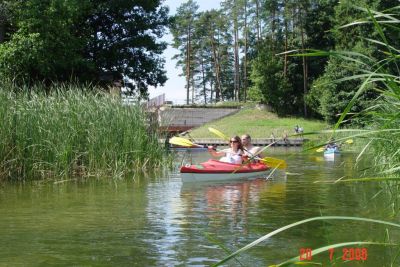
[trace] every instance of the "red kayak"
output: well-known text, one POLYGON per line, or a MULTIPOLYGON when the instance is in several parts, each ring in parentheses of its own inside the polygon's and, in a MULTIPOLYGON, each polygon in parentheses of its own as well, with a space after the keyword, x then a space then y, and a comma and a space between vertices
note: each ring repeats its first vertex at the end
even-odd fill
POLYGON ((229 180, 247 178, 262 177, 268 173, 269 167, 262 163, 236 164, 223 162, 216 160, 207 160, 209 161, 196 165, 192 165, 182 166, 180 170, 181 176, 183 182, 208 181, 229 180))

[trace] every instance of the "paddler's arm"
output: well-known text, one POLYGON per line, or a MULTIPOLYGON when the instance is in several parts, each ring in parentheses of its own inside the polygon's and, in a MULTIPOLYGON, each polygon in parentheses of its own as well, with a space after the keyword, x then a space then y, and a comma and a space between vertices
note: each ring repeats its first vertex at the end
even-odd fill
MULTIPOLYGON (((264 156, 263 152, 259 153, 256 155, 261 158, 265 157, 264 156)), ((262 149, 259 147, 258 146, 257 151, 256 153, 262 149)))
POLYGON ((259 147, 253 147, 253 148, 249 150, 245 150, 245 154, 250 158, 262 158, 264 157, 262 151, 261 153, 257 153, 262 149, 259 147))
POLYGON ((208 146, 208 151, 212 156, 216 157, 220 157, 225 156, 225 152, 220 151, 216 151, 216 149, 212 146, 208 146))
POLYGON ((263 158, 264 156, 262 152, 260 153, 258 152, 262 149, 259 147, 253 147, 250 152, 251 152, 252 155, 256 157, 263 158))

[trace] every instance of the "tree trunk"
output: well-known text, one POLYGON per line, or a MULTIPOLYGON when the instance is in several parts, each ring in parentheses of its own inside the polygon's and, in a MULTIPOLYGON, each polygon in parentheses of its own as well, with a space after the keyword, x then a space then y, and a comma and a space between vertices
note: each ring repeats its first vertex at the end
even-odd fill
POLYGON ((213 103, 213 98, 214 100, 213 96, 214 92, 213 85, 213 81, 214 80, 210 79, 210 103, 213 103))
POLYGON ((0 43, 3 43, 5 40, 5 26, 4 22, 1 22, 0 20, 0 43))
POLYGON ((234 60, 235 64, 234 71, 234 92, 235 100, 238 101, 239 101, 240 87, 239 82, 240 84, 239 75, 239 62, 238 43, 238 29, 237 20, 235 20, 234 23, 234 60))
POLYGON ((192 86, 192 105, 194 104, 195 100, 195 85, 194 76, 193 74, 191 78, 192 86))
POLYGON ((204 60, 202 56, 201 58, 201 65, 202 79, 203 89, 204 99, 204 103, 207 104, 207 93, 206 88, 205 77, 204 60))
POLYGON ((274 42, 275 36, 275 26, 276 28, 275 22, 276 10, 274 5, 272 8, 272 12, 271 17, 272 15, 271 22, 271 47, 272 53, 274 56, 275 52, 274 53, 275 46, 274 42))
POLYGON ((293 5, 292 16, 292 40, 295 40, 296 38, 296 33, 297 19, 296 21, 297 17, 297 6, 295 5, 293 5))
MULTIPOLYGON (((307 62, 305 56, 302 57, 303 69, 303 102, 304 112, 304 116, 307 117, 307 106, 305 101, 305 97, 307 93, 307 75, 308 77, 307 70, 307 62)), ((302 20, 300 24, 301 35, 301 39, 302 53, 304 54, 305 47, 304 32, 304 25, 302 20)), ((300 20, 301 18, 301 14, 302 12, 300 10, 299 15, 300 13, 300 20)))
POLYGON ((243 82, 244 98, 244 102, 246 102, 247 98, 247 60, 248 38, 247 19, 247 0, 245 0, 244 5, 244 14, 245 12, 244 19, 244 73, 243 82))
POLYGON ((234 1, 234 5, 232 8, 233 21, 234 47, 234 100, 239 102, 240 88, 239 65, 239 40, 238 19, 238 9, 237 2, 236 0, 234 1))
POLYGON ((260 18, 259 14, 260 10, 260 5, 259 0, 255 0, 256 4, 256 20, 257 36, 257 42, 259 42, 261 37, 261 31, 260 18))
MULTIPOLYGON (((289 51, 288 50, 288 22, 287 13, 288 15, 287 8, 287 0, 285 0, 284 3, 284 9, 285 9, 284 13, 284 17, 285 33, 285 52, 289 51)), ((284 77, 288 76, 287 75, 287 71, 288 59, 286 52, 284 55, 284 77)))
POLYGON ((220 101, 221 91, 220 72, 220 68, 218 56, 215 43, 214 36, 213 36, 211 31, 210 30, 211 35, 210 36, 212 48, 213 55, 215 79, 216 79, 215 84, 215 92, 216 96, 215 97, 216 101, 220 101))
POLYGON ((190 34, 191 28, 190 30, 190 25, 189 23, 188 30, 187 46, 186 61, 186 73, 187 91, 187 99, 186 104, 189 105, 190 89, 190 52, 191 41, 190 38, 190 34))
POLYGON ((8 20, 11 18, 9 6, 11 4, 7 1, 2 0, 0 3, 0 43, 1 43, 5 42, 6 28, 6 24, 10 22, 8 20))

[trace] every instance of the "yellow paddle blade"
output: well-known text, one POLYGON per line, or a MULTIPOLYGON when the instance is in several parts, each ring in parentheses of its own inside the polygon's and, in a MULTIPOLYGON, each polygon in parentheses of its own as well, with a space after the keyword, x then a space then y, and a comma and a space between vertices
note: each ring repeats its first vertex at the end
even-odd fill
POLYGON ((169 143, 175 145, 187 147, 196 146, 196 144, 195 144, 189 140, 181 137, 171 137, 173 138, 169 139, 169 143))
POLYGON ((316 152, 322 152, 326 149, 323 147, 321 147, 317 149, 316 152))
POLYGON ((226 140, 230 140, 228 139, 230 138, 223 133, 216 129, 209 127, 208 130, 216 135, 222 139, 226 140))
POLYGON ((349 139, 344 142, 348 144, 353 144, 353 139, 349 139))
POLYGON ((268 165, 268 166, 280 169, 285 169, 287 168, 287 164, 285 160, 269 157, 265 157, 261 159, 260 160, 260 161, 268 165))

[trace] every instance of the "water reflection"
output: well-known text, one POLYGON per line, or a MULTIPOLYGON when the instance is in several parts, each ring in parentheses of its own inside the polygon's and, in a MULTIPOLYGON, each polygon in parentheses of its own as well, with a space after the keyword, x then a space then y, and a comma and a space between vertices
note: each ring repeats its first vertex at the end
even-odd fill
POLYGON ((181 198, 188 210, 201 208, 205 210, 210 225, 220 225, 224 224, 231 229, 236 229, 247 234, 247 228, 249 207, 259 202, 263 195, 273 196, 277 198, 285 198, 285 192, 286 184, 284 179, 274 180, 274 181, 263 178, 238 182, 212 183, 195 184, 193 183, 183 183, 181 190, 181 198), (229 214, 229 220, 227 225, 226 221, 227 214, 229 214), (201 201, 203 199, 206 201, 201 201))
MULTIPOLYGON (((388 195, 376 184, 333 184, 340 177, 354 177, 354 155, 343 154, 337 161, 327 161, 313 155, 300 154, 289 157, 286 152, 275 150, 274 156, 287 160, 289 166, 287 178, 277 171, 270 180, 259 179, 218 183, 182 183, 178 172, 155 180, 148 179, 132 182, 99 182, 54 184, 46 184, 42 186, 22 186, 8 185, 1 188, 0 195, 0 266, 30 265, 125 266, 208 266, 223 258, 227 254, 217 244, 222 244, 233 252, 262 236, 281 227, 306 218, 323 215, 357 216, 395 221, 400 219, 394 216, 388 195)), ((295 256, 302 247, 318 247, 339 242, 374 240, 383 242, 388 235, 393 242, 399 239, 399 233, 381 226, 357 222, 315 222, 280 233, 239 257, 244 266, 263 266, 277 263, 295 256)), ((361 263, 349 262, 345 266, 381 266, 393 259, 390 254, 396 255, 397 250, 369 247, 369 260, 361 263)), ((324 254, 314 260, 324 262, 323 266, 342 266, 344 262, 339 259, 335 265, 324 254)), ((207 152, 191 156, 194 163, 202 162, 208 158, 207 152)), ((238 262, 230 261, 226 266, 239 266, 238 262)), ((178 158, 177 165, 183 160, 178 158)))

